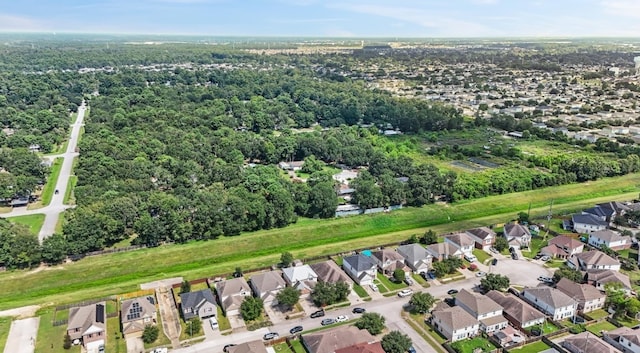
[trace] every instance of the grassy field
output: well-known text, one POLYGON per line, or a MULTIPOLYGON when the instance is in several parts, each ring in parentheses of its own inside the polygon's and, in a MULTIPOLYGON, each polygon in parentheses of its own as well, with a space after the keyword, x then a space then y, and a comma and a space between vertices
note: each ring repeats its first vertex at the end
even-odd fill
POLYGON ((605 179, 585 184, 576 184, 484 198, 449 204, 434 204, 419 208, 408 208, 390 213, 322 220, 301 219, 295 224, 285 228, 266 230, 208 241, 203 241, 85 258, 75 263, 56 266, 47 271, 10 271, 0 274, 0 309, 40 303, 64 303, 135 290, 140 283, 178 275, 190 279, 202 278, 231 272, 238 266, 247 269, 278 263, 281 252, 289 251, 297 258, 302 258, 343 252, 350 249, 371 247, 382 244, 404 240, 411 235, 431 229, 440 233, 499 223, 515 218, 518 212, 526 210, 531 201, 531 216, 544 216, 548 211, 549 200, 554 197, 554 214, 572 211, 610 200, 629 200, 637 197, 640 183, 640 174, 621 177, 605 179))
POLYGON ((56 158, 53 163, 51 167, 51 171, 47 179, 47 183, 44 187, 41 197, 43 206, 46 206, 50 204, 52 197, 54 193, 59 175, 62 167, 63 159, 61 158, 56 158))
POLYGON ((67 325, 55 326, 52 325, 52 321, 54 312, 54 308, 50 308, 40 311, 36 314, 40 316, 40 320, 35 350, 36 352, 59 353, 80 353, 80 346, 72 346, 70 350, 65 350, 63 347, 63 339, 66 332, 67 325))
POLYGON ((0 317, 0 351, 3 351, 7 340, 11 324, 13 318, 11 317, 0 317))
POLYGON ((38 235, 43 224, 45 216, 42 214, 34 214, 36 215, 17 216, 8 218, 11 222, 28 226, 32 233, 38 235))

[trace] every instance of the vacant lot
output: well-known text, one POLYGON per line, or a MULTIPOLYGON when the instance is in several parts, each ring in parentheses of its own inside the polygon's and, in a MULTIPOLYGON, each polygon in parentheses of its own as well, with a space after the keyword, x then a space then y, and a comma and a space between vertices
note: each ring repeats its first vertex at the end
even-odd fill
POLYGON ((12 217, 8 218, 11 222, 19 224, 26 225, 30 230, 34 234, 38 235, 43 224, 45 216, 44 214, 35 214, 33 215, 29 215, 12 217))
POLYGON ((638 197, 640 174, 606 179, 586 184, 576 184, 459 202, 451 205, 438 204, 417 208, 409 208, 392 213, 323 220, 301 219, 298 223, 285 228, 261 231, 204 242, 196 242, 86 258, 75 263, 58 266, 44 271, 13 271, 0 274, 0 310, 30 304, 71 302, 134 290, 141 283, 178 275, 193 279, 232 272, 237 266, 246 269, 278 263, 281 252, 289 251, 299 258, 342 252, 351 249, 368 247, 402 240, 430 229, 440 233, 496 223, 502 223, 516 217, 518 212, 526 210, 531 202, 531 216, 541 216, 547 214, 550 198, 554 199, 554 213, 566 212, 589 206, 596 202, 620 199, 632 199, 638 197))

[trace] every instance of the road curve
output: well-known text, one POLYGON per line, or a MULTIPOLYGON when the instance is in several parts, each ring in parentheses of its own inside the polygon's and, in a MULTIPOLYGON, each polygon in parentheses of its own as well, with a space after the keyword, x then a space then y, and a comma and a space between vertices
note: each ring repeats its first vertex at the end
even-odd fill
POLYGON ((6 218, 26 215, 45 214, 45 219, 39 234, 40 243, 46 238, 54 234, 57 223, 61 213, 73 206, 64 205, 64 196, 68 186, 68 182, 72 174, 73 159, 80 154, 76 150, 79 139, 81 128, 84 124, 84 117, 86 109, 86 105, 84 100, 78 110, 78 115, 74 124, 70 125, 71 131, 67 150, 62 154, 55 157, 62 157, 63 161, 58 179, 55 188, 59 191, 53 194, 50 204, 42 208, 33 210, 28 210, 25 208, 14 208, 10 213, 0 214, 0 218, 6 218))

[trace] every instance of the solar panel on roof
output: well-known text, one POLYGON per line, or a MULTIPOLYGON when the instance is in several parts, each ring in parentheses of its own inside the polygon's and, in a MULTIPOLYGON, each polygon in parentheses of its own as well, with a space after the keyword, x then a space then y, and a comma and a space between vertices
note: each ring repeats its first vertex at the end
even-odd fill
POLYGON ((97 304, 96 307, 96 322, 104 323, 105 321, 104 314, 105 310, 104 309, 104 305, 100 304, 97 304))

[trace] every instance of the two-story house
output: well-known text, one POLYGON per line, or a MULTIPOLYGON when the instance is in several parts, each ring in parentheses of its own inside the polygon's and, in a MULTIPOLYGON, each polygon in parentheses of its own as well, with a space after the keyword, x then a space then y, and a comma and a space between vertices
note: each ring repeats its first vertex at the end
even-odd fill
POLYGON ((154 296, 150 295, 148 296, 125 300, 122 301, 120 307, 121 307, 120 314, 121 328, 122 332, 126 338, 133 337, 140 337, 144 330, 145 326, 150 325, 156 325, 157 321, 156 301, 154 296))
POLYGON ((598 231, 589 234, 588 243, 594 247, 601 248, 603 245, 613 250, 617 250, 630 249, 632 242, 630 236, 624 236, 617 232, 607 229, 598 231))
POLYGON ((240 311, 240 307, 245 298, 252 295, 250 286, 243 277, 239 277, 215 283, 216 291, 221 307, 227 316, 239 315, 240 311))
POLYGON ((492 290, 485 295, 497 303, 503 308, 503 314, 513 326, 519 329, 523 329, 544 323, 546 318, 545 314, 541 312, 526 302, 513 295, 503 293, 498 291, 492 290))
POLYGON ((343 258, 343 268, 348 275, 357 283, 361 285, 368 285, 372 284, 377 274, 377 266, 374 260, 369 257, 362 254, 355 254, 357 255, 348 256, 343 258))
POLYGON ((593 286, 586 284, 578 284, 566 278, 563 278, 557 283, 556 288, 568 296, 577 301, 577 309, 579 313, 587 313, 604 307, 606 299, 606 295, 593 286))
POLYGON ((456 247, 456 246, 449 242, 439 243, 431 244, 426 247, 427 252, 431 255, 433 260, 441 261, 446 259, 450 257, 454 257, 462 259, 464 255, 460 248, 456 247))
POLYGON ((106 341, 106 306, 105 302, 102 302, 80 307, 73 307, 69 309, 69 315, 67 333, 70 337, 72 341, 79 340, 87 351, 97 351, 100 346, 104 346, 106 341))
POLYGON ((625 353, 640 353, 640 330, 627 327, 624 326, 608 332, 604 331, 602 332, 603 340, 619 350, 625 353))
POLYGON ((625 274, 612 270, 589 270, 586 275, 587 283, 594 286, 599 290, 603 292, 608 284, 614 284, 624 291, 628 294, 631 294, 632 288, 629 277, 625 274))
POLYGON ((492 247, 495 242, 496 237, 496 233, 488 227, 479 227, 481 228, 476 228, 464 231, 465 233, 475 241, 475 247, 479 249, 488 250, 492 247))
POLYGON ((584 243, 583 243, 576 239, 571 237, 559 235, 550 239, 547 246, 542 248, 540 251, 541 254, 555 258, 566 259, 573 255, 580 253, 584 250, 584 243))
POLYGON ((316 284, 318 280, 318 276, 309 265, 302 265, 300 266, 296 266, 285 268, 283 270, 283 277, 286 283, 291 286, 299 290, 302 294, 306 295, 311 293, 316 284))
POLYGON ((318 276, 318 281, 335 284, 335 283, 340 282, 346 283, 350 289, 353 287, 353 282, 349 276, 332 260, 328 260, 326 261, 320 262, 312 264, 310 266, 318 276))
POLYGON ((565 350, 571 353, 621 353, 618 350, 602 341, 597 335, 587 331, 565 338, 561 345, 565 350))
POLYGON ((507 240, 510 246, 516 249, 519 249, 524 247, 528 247, 531 241, 531 234, 528 228, 522 224, 514 223, 510 223, 505 225, 503 230, 504 236, 507 240))
POLYGON ((608 226, 608 222, 597 217, 597 216, 590 214, 574 214, 571 219, 573 226, 573 230, 578 233, 590 233, 606 229, 608 226))
POLYGON ((279 292, 286 287, 285 281, 279 271, 270 271, 264 273, 258 274, 251 277, 249 283, 256 297, 263 300, 264 305, 273 306, 279 304, 276 297, 279 292))
POLYGON ((602 252, 597 250, 593 250, 576 254, 570 257, 567 262, 567 265, 575 269, 578 269, 583 271, 596 270, 610 270, 619 271, 620 267, 620 262, 602 252))
POLYGON ((405 258, 399 253, 391 249, 381 249, 383 250, 373 251, 371 257, 376 263, 380 272, 388 276, 392 275, 396 269, 400 269, 406 272, 410 272, 410 268, 405 264, 405 258))
POLYGON ((551 317, 556 321, 560 321, 567 318, 573 317, 576 313, 577 305, 576 301, 559 290, 554 288, 544 286, 544 287, 525 288, 522 293, 524 299, 528 301, 532 305, 551 317))
POLYGON ((489 297, 475 294, 463 288, 456 296, 455 301, 456 305, 462 308, 474 317, 480 324, 480 330, 490 333, 504 329, 508 325, 508 321, 503 315, 503 308, 489 297))
POLYGON ((439 310, 435 310, 432 312, 431 323, 437 331, 452 342, 454 342, 468 338, 474 337, 479 334, 480 323, 470 314, 462 308, 457 306, 456 306, 439 310))
POLYGON ((397 247, 397 252, 405 258, 405 263, 416 273, 426 272, 430 269, 433 257, 430 255, 424 247, 418 244, 408 244, 397 247))
POLYGON ((475 241, 466 233, 455 233, 444 236, 444 243, 448 243, 451 244, 457 248, 465 255, 471 255, 475 245, 475 241))

